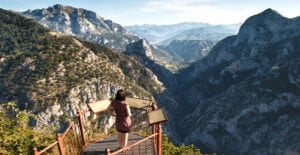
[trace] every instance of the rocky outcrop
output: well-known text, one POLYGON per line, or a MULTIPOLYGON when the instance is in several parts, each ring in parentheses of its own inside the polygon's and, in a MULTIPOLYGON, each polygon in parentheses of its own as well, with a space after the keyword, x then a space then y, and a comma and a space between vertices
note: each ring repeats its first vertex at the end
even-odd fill
POLYGON ((141 56, 150 60, 161 66, 166 68, 171 71, 174 72, 183 67, 184 65, 183 59, 178 56, 174 53, 170 51, 165 51, 161 49, 154 45, 151 45, 150 43, 143 39, 141 39, 138 41, 128 45, 126 49, 125 54, 133 56, 131 55, 134 55, 141 56))
POLYGON ((169 88, 173 87, 177 83, 173 80, 174 72, 179 69, 175 67, 177 66, 173 64, 179 61, 177 61, 173 60, 178 58, 174 54, 173 56, 167 52, 159 49, 152 45, 148 44, 148 42, 142 39, 137 42, 133 43, 129 45, 124 53, 125 54, 130 56, 136 60, 143 64, 152 71, 156 75, 157 75, 158 80, 162 82, 165 86, 169 88), (160 63, 163 61, 165 63, 160 63), (168 68, 170 69, 165 69, 168 68))

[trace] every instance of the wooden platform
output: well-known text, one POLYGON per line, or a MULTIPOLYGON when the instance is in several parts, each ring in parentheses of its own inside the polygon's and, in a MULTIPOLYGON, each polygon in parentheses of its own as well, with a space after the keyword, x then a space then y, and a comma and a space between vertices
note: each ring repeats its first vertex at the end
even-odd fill
MULTIPOLYGON (((106 147, 107 148, 108 148, 112 151, 110 152, 114 152, 119 149, 117 148, 119 147, 118 144, 117 135, 113 135, 113 136, 107 138, 101 141, 90 144, 84 150, 84 155, 104 155, 106 147)), ((154 155, 153 150, 153 141, 150 139, 144 142, 139 145, 135 146, 134 148, 129 150, 126 153, 124 152, 119 155, 125 155, 125 154, 129 155, 133 154, 138 155, 154 155)), ((130 134, 129 135, 128 145, 132 144, 144 138, 141 137, 136 135, 130 134)))

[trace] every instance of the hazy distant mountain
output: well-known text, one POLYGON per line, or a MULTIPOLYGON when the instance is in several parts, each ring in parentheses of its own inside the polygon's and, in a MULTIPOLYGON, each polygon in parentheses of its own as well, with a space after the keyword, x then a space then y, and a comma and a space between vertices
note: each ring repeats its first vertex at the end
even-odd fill
POLYGON ((202 38, 201 38, 193 36, 195 38, 183 39, 183 37, 179 34, 186 35, 191 35, 191 32, 188 32, 189 30, 194 31, 198 29, 199 29, 200 33, 206 33, 206 39, 210 39, 207 34, 207 33, 211 33, 215 36, 210 38, 220 38, 220 36, 224 36, 224 34, 230 34, 228 35, 236 34, 239 28, 240 24, 224 25, 212 25, 205 23, 192 23, 186 22, 188 23, 182 23, 170 25, 142 25, 128 26, 126 27, 128 31, 142 38, 145 38, 151 42, 155 43, 156 44, 162 44, 161 42, 162 42, 169 39, 168 43, 164 43, 164 46, 165 45, 176 39, 179 40, 205 40, 203 35, 202 38), (178 38, 171 39, 171 38, 175 37, 178 36, 178 38), (215 33, 220 33, 216 36, 218 34, 215 33), (196 29, 194 30, 191 29, 196 29))
POLYGON ((69 6, 65 6, 57 4, 52 7, 42 9, 30 10, 23 12, 22 14, 28 17, 32 18, 36 20, 43 25, 50 29, 70 35, 73 35, 88 41, 92 41, 99 44, 112 49, 123 52, 128 44, 137 41, 139 38, 128 33, 127 33, 125 28, 118 24, 112 21, 99 16, 94 12, 87 10, 79 8, 74 8, 69 6))
POLYGON ((240 24, 224 25, 211 25, 204 23, 178 23, 180 24, 168 25, 150 25, 130 26, 126 27, 128 31, 140 37, 145 38, 158 45, 159 47, 171 52, 175 53, 184 60, 185 63, 191 63, 201 59, 204 55, 205 56, 216 43, 221 40, 228 36, 235 35, 238 31, 240 24))
POLYGON ((192 63, 197 61, 199 60, 208 54, 212 47, 217 43, 216 41, 204 40, 173 40, 171 43, 164 47, 165 46, 161 46, 161 48, 165 49, 165 50, 173 52, 183 59, 184 59, 184 62, 188 63, 192 63))
POLYGON ((216 42, 221 40, 229 36, 237 34, 240 26, 239 24, 236 24, 232 25, 226 25, 208 26, 206 27, 189 29, 181 32, 159 43, 161 45, 167 45, 173 41, 174 40, 207 40, 216 42))
POLYGON ((210 26, 210 25, 206 23, 187 22, 185 23, 181 23, 170 25, 142 25, 126 26, 126 29, 133 34, 138 36, 142 38, 144 38, 153 43, 157 43, 164 40, 169 38, 175 35, 180 32, 190 29, 204 27, 210 26))
POLYGON ((251 17, 242 25, 238 34, 227 38, 219 42, 206 57, 186 69, 179 74, 178 78, 181 85, 176 91, 178 105, 176 108, 176 129, 181 137, 182 142, 187 143, 191 143, 199 147, 203 151, 230 154, 296 154, 300 153, 300 52, 300 18, 289 19, 282 16, 275 11, 269 9, 259 14, 251 17))

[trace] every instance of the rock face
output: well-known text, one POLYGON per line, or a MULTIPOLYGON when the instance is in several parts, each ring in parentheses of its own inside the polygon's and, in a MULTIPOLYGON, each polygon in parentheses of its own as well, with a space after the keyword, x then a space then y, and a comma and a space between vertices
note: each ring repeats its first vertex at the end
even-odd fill
POLYGON ((57 4, 51 7, 45 9, 29 10, 21 13, 26 16, 34 19, 43 25, 50 29, 70 35, 76 36, 83 39, 87 41, 91 41, 112 49, 123 52, 126 48, 127 44, 137 41, 138 37, 133 36, 126 32, 125 28, 118 24, 110 20, 105 19, 94 12, 87 10, 79 8, 74 8, 69 6, 65 6, 57 4))
POLYGON ((86 103, 108 98, 113 97, 117 89, 125 88, 130 96, 145 98, 151 98, 150 93, 154 94, 162 91, 164 87, 161 82, 157 80, 155 74, 135 60, 118 52, 111 51, 111 50, 94 43, 86 42, 74 37, 66 36, 56 32, 50 31, 32 20, 11 12, 0 9, 0 14, 2 18, 0 20, 0 54, 1 58, 0 69, 0 103, 6 103, 9 101, 16 101, 20 108, 31 112, 38 117, 36 126, 51 125, 56 126, 74 116, 76 108, 82 109, 86 109, 86 103))
POLYGON ((272 154, 279 153, 283 154, 291 152, 296 154, 300 152, 300 96, 299 74, 300 72, 300 49, 299 45, 300 39, 300 18, 289 19, 282 16, 275 11, 269 9, 248 19, 242 26, 238 35, 229 37, 219 42, 211 51, 208 55, 193 65, 182 71, 178 76, 179 81, 182 85, 174 91, 177 95, 177 103, 181 103, 176 108, 176 129, 181 138, 181 142, 194 144, 202 150, 206 152, 215 152, 229 154, 272 154))
MULTIPOLYGON (((176 71, 181 68, 184 67, 185 63, 184 64, 183 59, 176 55, 175 53, 168 51, 163 50, 154 45, 152 45, 147 41, 143 39, 141 39, 138 41, 128 45, 126 49, 125 54, 130 55, 138 55, 148 59, 165 68, 171 71, 176 71)), ((145 62, 141 62, 142 64, 146 64, 145 62)))
POLYGON ((179 56, 183 59, 184 59, 184 62, 189 63, 189 64, 197 61, 201 59, 207 55, 210 51, 213 46, 217 43, 216 41, 204 40, 173 40, 170 44, 162 48, 168 51, 169 51, 173 52, 179 56))
POLYGON ((138 41, 129 45, 124 53, 125 54, 130 56, 144 65, 157 75, 159 81, 162 81, 165 86, 168 87, 173 87, 171 86, 177 83, 171 79, 173 78, 174 74, 172 71, 175 71, 179 69, 175 67, 177 66, 183 66, 183 64, 176 64, 177 61, 178 63, 178 58, 179 57, 174 54, 173 55, 169 52, 164 51, 160 49, 155 46, 149 44, 146 40, 142 39, 138 41))

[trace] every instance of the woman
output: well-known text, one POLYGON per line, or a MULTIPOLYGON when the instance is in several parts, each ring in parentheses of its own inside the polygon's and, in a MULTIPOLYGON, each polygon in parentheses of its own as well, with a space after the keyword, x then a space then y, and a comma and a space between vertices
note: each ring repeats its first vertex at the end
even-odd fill
POLYGON ((116 128, 118 132, 118 139, 119 147, 122 148, 126 147, 128 140, 128 133, 130 132, 131 122, 131 117, 130 119, 131 114, 129 106, 126 102, 126 98, 125 91, 121 89, 119 90, 118 90, 114 101, 112 102, 112 106, 116 114, 116 128))

